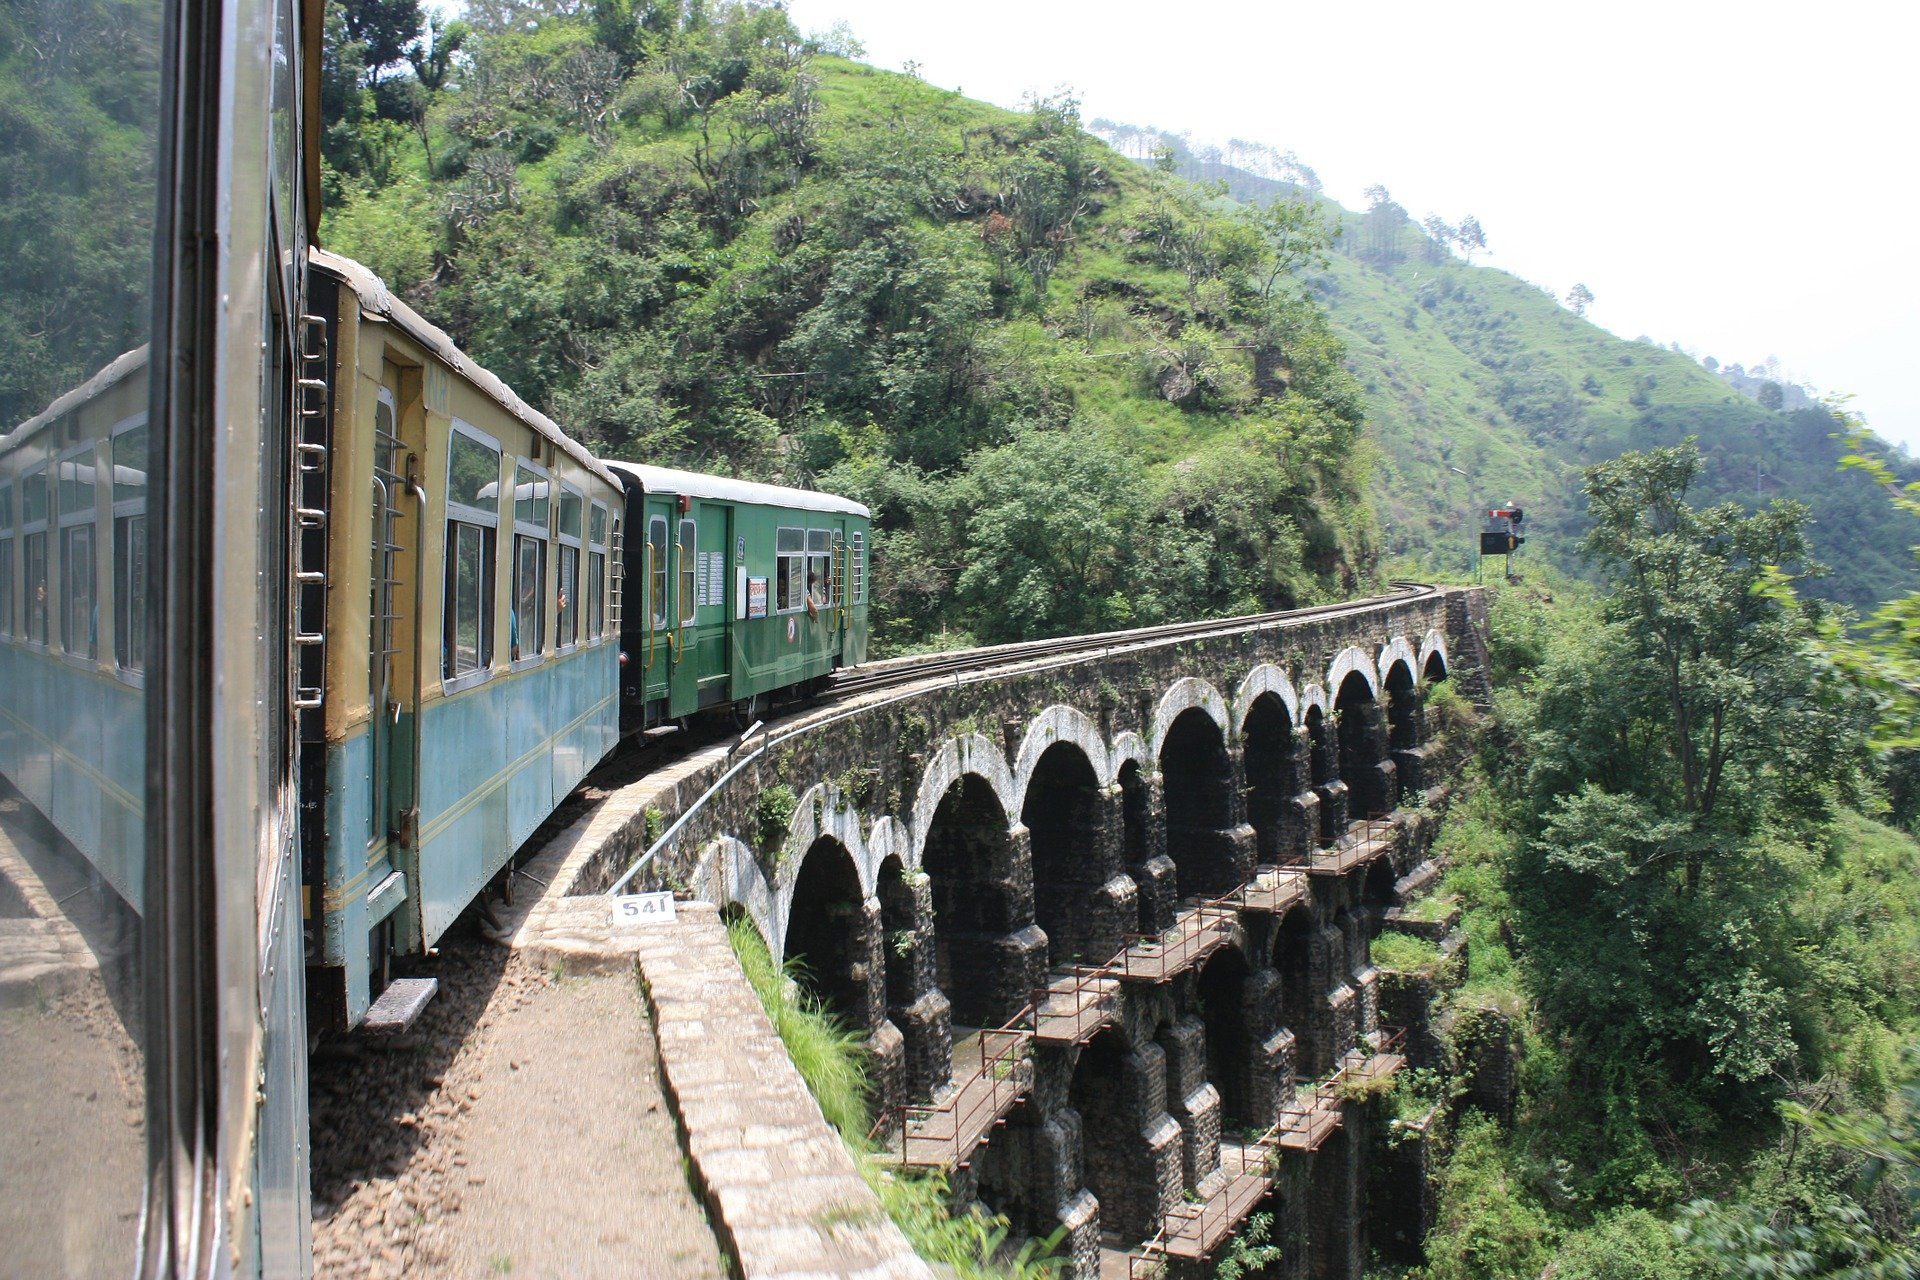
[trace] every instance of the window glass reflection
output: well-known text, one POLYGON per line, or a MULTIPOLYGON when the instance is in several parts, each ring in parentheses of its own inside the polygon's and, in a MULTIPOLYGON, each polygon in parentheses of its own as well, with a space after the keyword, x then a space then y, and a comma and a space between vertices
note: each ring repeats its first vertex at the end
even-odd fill
POLYGON ((159 0, 9 0, 0 6, 0 355, 0 976, 0 1230, 6 1274, 59 1277, 128 1274, 134 1257, 146 1164, 141 945, 146 898, 143 809, 146 696, 136 675, 147 662, 146 546, 148 363, 163 8, 159 0))

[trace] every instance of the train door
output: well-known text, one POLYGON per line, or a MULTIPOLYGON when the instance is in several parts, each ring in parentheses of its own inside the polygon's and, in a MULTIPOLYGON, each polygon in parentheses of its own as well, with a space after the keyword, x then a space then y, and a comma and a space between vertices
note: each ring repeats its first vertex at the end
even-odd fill
POLYGON ((667 697, 672 660, 672 533, 675 514, 671 495, 648 494, 644 506, 644 522, 640 546, 643 580, 642 601, 643 643, 631 659, 641 664, 642 698, 649 707, 667 697))
POLYGON ((668 675, 669 716, 686 716, 698 709, 697 614, 699 522, 689 499, 687 509, 674 512, 671 547, 672 577, 667 600, 671 626, 670 665, 668 675))
POLYGON ((399 546, 398 533, 407 492, 400 471, 400 447, 395 396, 382 386, 375 411, 373 448, 369 634, 369 785, 366 842, 369 867, 394 856, 389 844, 394 827, 394 730, 401 706, 394 676, 394 658, 398 650, 396 639, 399 546))
POLYGON ((733 611, 730 607, 731 579, 728 568, 731 561, 732 508, 724 504, 697 503, 699 529, 697 561, 696 609, 698 641, 694 655, 702 706, 725 698, 729 671, 730 648, 728 634, 733 611))

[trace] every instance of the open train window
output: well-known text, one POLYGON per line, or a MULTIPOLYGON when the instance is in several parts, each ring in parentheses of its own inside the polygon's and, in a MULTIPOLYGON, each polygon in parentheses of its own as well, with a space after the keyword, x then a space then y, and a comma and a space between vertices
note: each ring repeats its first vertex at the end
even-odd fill
POLYGON ((668 522, 664 516, 656 516, 650 519, 647 550, 649 558, 649 584, 653 630, 660 630, 668 624, 667 593, 668 575, 667 560, 670 550, 667 544, 668 522))
POLYGON ((98 613, 97 608, 97 564, 94 445, 88 443, 61 456, 57 468, 57 518, 59 529, 59 605, 61 612, 61 648, 72 656, 91 661, 97 654, 98 613))
POLYGON ((514 533, 510 633, 510 651, 513 661, 529 660, 543 654, 546 648, 545 613, 551 481, 542 471, 525 461, 516 462, 514 493, 514 533))
POLYGON ((608 510, 604 504, 596 501, 591 506, 589 523, 586 601, 586 627, 589 643, 598 643, 604 638, 606 611, 606 578, 608 510))
POLYGON ((560 490, 557 562, 558 593, 557 600, 556 643, 559 648, 569 648, 579 643, 580 567, 584 496, 563 485, 560 490))
POLYGON ((0 636, 11 637, 14 633, 14 547, 13 486, 9 483, 0 483, 0 636))
POLYGON ((443 679, 451 682, 483 680, 491 664, 496 543, 499 520, 500 449, 497 444, 456 419, 450 438, 443 647, 443 679))
POLYGON ((147 647, 145 620, 148 577, 146 515, 149 433, 144 414, 116 427, 111 436, 111 488, 113 531, 113 606, 116 667, 125 675, 139 675, 146 669, 147 647))
POLYGON ((49 507, 48 475, 45 466, 24 476, 21 482, 22 527, 22 558, 24 609, 23 639, 43 647, 49 643, 50 633, 49 569, 47 539, 49 507))
POLYGON ((807 591, 820 606, 836 604, 834 576, 832 572, 832 531, 823 529, 811 529, 807 534, 808 566, 807 591))
POLYGON ((805 607, 805 531, 797 528, 778 528, 776 536, 776 612, 790 612, 805 607))

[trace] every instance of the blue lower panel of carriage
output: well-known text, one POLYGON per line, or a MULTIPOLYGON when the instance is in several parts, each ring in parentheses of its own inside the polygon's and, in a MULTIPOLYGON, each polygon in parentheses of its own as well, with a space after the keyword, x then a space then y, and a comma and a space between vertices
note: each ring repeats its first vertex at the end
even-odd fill
MULTIPOLYGON (((377 921, 368 897, 397 869, 406 872, 408 895, 417 908, 420 947, 431 946, 558 804, 618 742, 617 647, 602 645, 551 658, 543 664, 501 676, 428 705, 421 730, 421 845, 416 866, 406 850, 369 838, 371 748, 364 728, 330 749, 328 767, 326 888, 322 942, 325 963, 345 966, 349 1023, 358 1023, 370 1002, 368 932, 377 921)), ((403 713, 394 731, 392 758, 408 767, 413 717, 403 713)), ((408 940, 411 924, 397 930, 396 939, 408 940)))
POLYGON ((145 705, 142 688, 83 664, 30 647, 0 643, 0 771, 136 912, 143 906, 145 832, 143 820, 145 705))

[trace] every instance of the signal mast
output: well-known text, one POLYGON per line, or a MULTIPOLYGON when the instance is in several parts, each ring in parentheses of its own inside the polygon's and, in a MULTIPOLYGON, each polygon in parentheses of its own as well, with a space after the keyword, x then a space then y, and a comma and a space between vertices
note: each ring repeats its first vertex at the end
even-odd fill
POLYGON ((1505 576, 1510 583, 1519 580, 1513 569, 1513 555, 1526 540, 1521 531, 1525 513, 1517 503, 1510 502, 1504 507, 1491 509, 1486 512, 1479 540, 1479 554, 1476 558, 1476 582, 1481 582, 1485 557, 1502 555, 1505 559, 1505 576))

